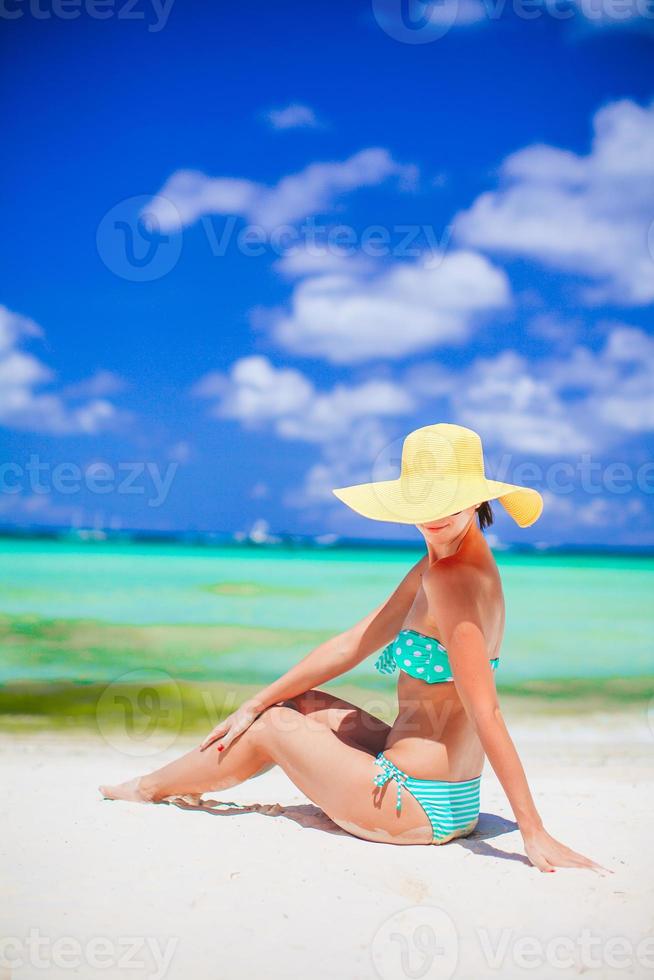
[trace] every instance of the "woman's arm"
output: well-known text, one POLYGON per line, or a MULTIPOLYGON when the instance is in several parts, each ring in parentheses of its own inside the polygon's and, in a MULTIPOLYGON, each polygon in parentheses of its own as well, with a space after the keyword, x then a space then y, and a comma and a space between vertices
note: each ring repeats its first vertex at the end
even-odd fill
POLYGON ((394 591, 385 601, 352 627, 320 644, 277 680, 265 688, 253 699, 262 710, 282 700, 290 698, 344 674, 377 650, 391 641, 401 626, 412 603, 418 587, 426 556, 411 568, 394 591))
POLYGON ((542 871, 554 871, 554 865, 608 870, 556 840, 545 830, 529 788, 524 769, 513 741, 508 731, 499 705, 487 647, 481 628, 469 576, 470 570, 450 567, 437 578, 439 593, 437 622, 448 653, 455 685, 465 710, 477 733, 485 753, 506 794, 523 837, 526 852, 532 863, 542 871))
POLYGON ((400 628, 413 602, 427 558, 423 556, 406 574, 398 586, 388 598, 355 625, 320 644, 279 678, 249 699, 233 715, 219 723, 201 745, 205 748, 226 732, 230 731, 230 738, 223 738, 221 743, 225 744, 244 731, 256 716, 268 707, 311 689, 347 672, 371 654, 391 641, 400 628), (237 716, 236 732, 232 721, 237 716))

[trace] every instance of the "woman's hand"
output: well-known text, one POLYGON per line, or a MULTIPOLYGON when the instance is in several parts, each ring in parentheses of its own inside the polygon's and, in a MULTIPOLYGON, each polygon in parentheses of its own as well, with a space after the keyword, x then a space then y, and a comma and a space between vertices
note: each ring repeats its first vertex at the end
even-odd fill
POLYGON ((229 715, 218 724, 201 744, 200 748, 202 752, 219 739, 218 751, 222 751, 233 741, 247 730, 264 708, 253 701, 245 701, 238 709, 229 715))
POLYGON ((573 867, 590 869, 599 873, 603 871, 613 873, 612 869, 607 869, 581 854, 573 850, 551 836, 543 827, 533 831, 523 833, 523 838, 525 851, 531 863, 543 872, 555 871, 555 867, 573 867))

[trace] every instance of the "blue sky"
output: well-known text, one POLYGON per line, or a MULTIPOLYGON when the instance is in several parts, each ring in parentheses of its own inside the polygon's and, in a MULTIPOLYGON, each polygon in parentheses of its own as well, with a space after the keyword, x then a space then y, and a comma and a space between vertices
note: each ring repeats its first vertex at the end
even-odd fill
POLYGON ((652 79, 654 7, 640 0, 613 9, 609 0, 538 6, 471 0, 408 4, 394 1, 226 6, 179 0, 167 5, 7 0, 3 10, 3 290, 0 299, 0 444, 3 460, 0 523, 247 532, 257 522, 271 531, 418 540, 416 529, 358 517, 331 494, 331 488, 397 476, 402 437, 420 425, 443 421, 471 426, 482 435, 489 477, 536 486, 546 501, 536 525, 521 531, 497 505, 494 532, 500 542, 653 545, 654 304, 654 86, 652 79))

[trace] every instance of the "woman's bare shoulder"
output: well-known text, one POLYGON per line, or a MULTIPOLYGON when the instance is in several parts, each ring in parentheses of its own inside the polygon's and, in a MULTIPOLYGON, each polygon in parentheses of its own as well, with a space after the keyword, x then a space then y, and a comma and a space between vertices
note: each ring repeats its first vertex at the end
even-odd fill
POLYGON ((486 593, 496 580, 496 569, 491 568, 488 563, 457 556, 451 556, 427 566, 423 579, 423 586, 426 593, 436 601, 448 601, 452 598, 460 599, 464 595, 472 602, 478 596, 486 593))

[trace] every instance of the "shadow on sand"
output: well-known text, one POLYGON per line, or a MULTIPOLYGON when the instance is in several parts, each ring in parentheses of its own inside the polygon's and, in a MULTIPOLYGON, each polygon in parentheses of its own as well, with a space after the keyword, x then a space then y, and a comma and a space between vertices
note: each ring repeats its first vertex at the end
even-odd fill
MULTIPOLYGON (((204 812, 217 817, 233 817, 254 813, 269 817, 289 819, 304 828, 346 837, 353 836, 333 822, 319 807, 313 804, 296 804, 284 805, 277 803, 266 804, 262 803, 244 804, 207 798, 197 795, 188 795, 168 798, 155 805, 172 805, 187 811, 204 812)), ((497 815, 482 812, 475 830, 466 837, 456 838, 441 846, 458 845, 476 854, 532 865, 524 854, 505 852, 491 845, 488 841, 519 829, 517 823, 497 815)), ((376 842, 362 840, 362 843, 372 844, 376 842)), ((408 847, 425 845, 401 845, 408 847)))

